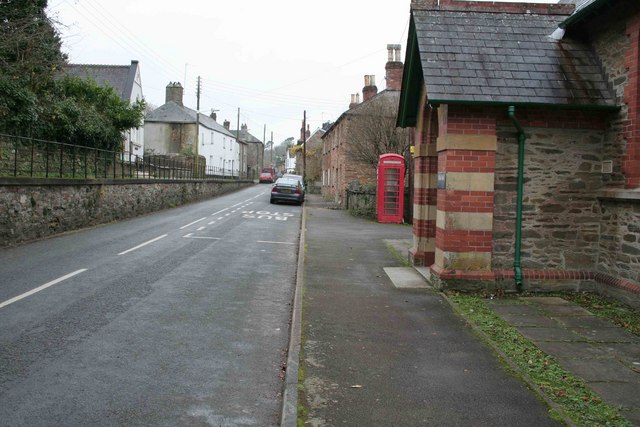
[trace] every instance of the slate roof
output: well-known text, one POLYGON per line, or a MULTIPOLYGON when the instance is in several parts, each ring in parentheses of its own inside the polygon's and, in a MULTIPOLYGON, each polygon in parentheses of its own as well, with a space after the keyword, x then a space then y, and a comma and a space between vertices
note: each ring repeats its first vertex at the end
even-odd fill
POLYGON ((95 81, 98 85, 103 86, 107 85, 113 87, 123 100, 130 101, 137 70, 138 66, 138 61, 132 60, 130 65, 110 65, 88 64, 67 64, 64 68, 67 75, 74 76, 81 78, 90 78, 95 81))
MULTIPOLYGON (((196 111, 184 106, 182 106, 173 101, 170 101, 148 113, 145 118, 145 122, 172 123, 196 123, 196 111)), ((223 126, 219 124, 209 116, 205 114, 200 114, 199 120, 201 125, 234 138, 237 137, 223 126)))
POLYGON ((459 102, 614 107, 615 103, 597 59, 589 47, 579 42, 565 39, 559 41, 548 37, 568 15, 507 13, 501 12, 449 10, 412 10, 412 24, 417 43, 428 98, 431 103, 459 102))
POLYGON ((246 143, 261 143, 263 142, 248 132, 246 129, 242 128, 240 131, 236 130, 231 130, 230 132, 239 140, 246 143))

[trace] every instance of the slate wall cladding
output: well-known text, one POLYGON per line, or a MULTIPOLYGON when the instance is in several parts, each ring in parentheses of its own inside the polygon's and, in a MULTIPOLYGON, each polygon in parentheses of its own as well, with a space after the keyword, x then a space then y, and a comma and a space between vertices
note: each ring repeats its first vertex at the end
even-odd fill
POLYGON ((160 182, 156 183, 140 182, 114 183, 76 182, 60 180, 37 181, 32 180, 23 182, 0 182, 0 247, 12 245, 76 229, 128 218, 196 201, 218 196, 254 184, 251 182, 236 181, 232 182, 160 182))
POLYGON ((600 256, 598 266, 598 271, 614 276, 624 278, 640 284, 640 203, 623 202, 614 200, 604 199, 601 203, 602 217, 600 243, 600 256))
MULTIPOLYGON (((522 244, 522 267, 530 269, 548 269, 590 271, 595 270, 597 265, 601 213, 596 191, 602 188, 601 169, 601 157, 604 131, 588 131, 547 128, 525 128, 527 135, 525 155, 522 244)), ((513 128, 502 125, 498 131, 498 147, 496 164, 493 251, 493 269, 512 269, 515 222, 517 166, 517 144, 513 128)))

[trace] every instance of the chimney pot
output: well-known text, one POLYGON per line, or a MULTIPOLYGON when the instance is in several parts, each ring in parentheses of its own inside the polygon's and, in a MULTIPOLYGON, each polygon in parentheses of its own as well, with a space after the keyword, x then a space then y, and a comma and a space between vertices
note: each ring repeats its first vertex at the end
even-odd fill
POLYGON ((226 119, 223 123, 223 126, 228 130, 230 130, 230 122, 227 120, 226 119))

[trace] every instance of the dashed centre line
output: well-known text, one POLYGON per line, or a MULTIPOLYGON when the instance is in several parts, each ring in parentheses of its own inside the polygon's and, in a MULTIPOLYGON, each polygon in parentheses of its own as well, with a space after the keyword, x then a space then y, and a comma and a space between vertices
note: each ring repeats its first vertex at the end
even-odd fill
POLYGON ((206 219, 206 217, 202 217, 204 218, 201 218, 188 224, 181 227, 180 226, 180 230, 181 230, 197 223, 206 219))
POLYGON ((0 304, 0 309, 11 304, 34 294, 63 281, 81 273, 88 270, 86 269, 81 269, 63 276, 59 278, 44 284, 40 286, 22 294, 1 303, 0 304))
POLYGON ((123 255, 128 253, 152 243, 161 239, 168 236, 168 234, 164 234, 164 235, 157 237, 139 245, 129 249, 120 253, 117 254, 119 255, 123 255))

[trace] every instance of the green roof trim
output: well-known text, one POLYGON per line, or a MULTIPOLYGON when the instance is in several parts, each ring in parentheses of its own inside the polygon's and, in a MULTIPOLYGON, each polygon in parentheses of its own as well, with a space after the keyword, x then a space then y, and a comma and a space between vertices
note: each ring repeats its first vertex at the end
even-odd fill
POLYGON ((569 17, 559 24, 559 28, 565 29, 573 24, 578 22, 584 19, 591 14, 595 12, 599 9, 611 3, 612 0, 594 0, 592 3, 582 8, 571 15, 569 17))
POLYGON ((406 52, 402 84, 396 125, 403 128, 416 126, 419 110, 420 98, 424 84, 423 72, 414 20, 413 13, 411 13, 406 52))

